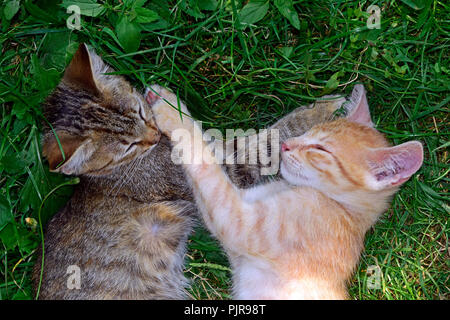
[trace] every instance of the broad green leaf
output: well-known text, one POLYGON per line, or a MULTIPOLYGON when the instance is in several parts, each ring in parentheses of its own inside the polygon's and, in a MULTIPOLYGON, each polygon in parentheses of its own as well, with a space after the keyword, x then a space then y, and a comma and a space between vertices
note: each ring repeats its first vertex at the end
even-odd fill
POLYGON ((17 244, 17 232, 15 224, 11 223, 7 223, 5 227, 0 230, 0 239, 3 243, 6 248, 6 250, 9 250, 14 249, 17 244))
POLYGON ((48 33, 44 39, 40 51, 40 58, 42 66, 47 69, 54 68, 60 71, 64 70, 78 47, 77 37, 76 33, 71 32, 71 30, 67 30, 67 32, 62 32, 48 33))
POLYGON ((170 21, 171 19, 171 12, 168 4, 167 1, 163 0, 152 0, 152 10, 153 10, 158 13, 158 15, 167 21, 170 21))
POLYGON ((20 7, 20 1, 18 0, 11 0, 6 3, 6 4, 3 11, 4 11, 4 15, 7 20, 11 20, 18 11, 19 11, 20 7))
POLYGON ((16 116, 19 120, 24 121, 30 124, 32 123, 27 121, 27 116, 29 113, 30 108, 31 106, 20 101, 18 101, 14 103, 13 108, 11 112, 11 114, 16 116))
POLYGON ((354 16, 359 19, 363 14, 363 11, 359 8, 355 8, 353 11, 354 16))
POLYGON ((269 8, 269 1, 265 0, 250 0, 241 10, 239 13, 239 19, 241 23, 253 24, 263 19, 267 12, 269 8))
POLYGON ((182 0, 179 4, 181 9, 188 14, 196 18, 204 18, 205 16, 201 11, 198 5, 197 1, 193 0, 182 0))
POLYGON ((16 153, 13 153, 9 154, 5 154, 0 160, 0 167, 4 169, 7 173, 13 174, 17 174, 22 173, 25 171, 26 163, 20 155, 20 154, 16 153))
POLYGON ((434 66, 434 69, 436 73, 440 73, 441 71, 439 64, 439 62, 436 62, 434 66))
POLYGON ((127 53, 137 51, 140 45, 141 38, 140 29, 136 22, 131 22, 127 16, 123 16, 119 21, 116 27, 117 36, 123 48, 127 53))
POLYGON ((39 94, 43 97, 47 96, 49 92, 55 88, 58 83, 60 79, 60 74, 55 68, 47 69, 43 68, 40 61, 34 53, 31 57, 31 72, 33 75, 33 80, 37 89, 41 90, 39 94))
POLYGON ((293 5, 293 1, 291 0, 275 0, 274 3, 275 5, 283 16, 288 19, 288 20, 296 29, 300 30, 300 23, 298 15, 293 5))
POLYGON ((216 0, 197 0, 198 7, 202 10, 212 11, 216 9, 218 5, 218 1, 216 0))
POLYGON ((14 123, 12 131, 9 132, 11 132, 11 136, 13 136, 15 137, 20 134, 21 131, 25 129, 28 125, 28 123, 22 120, 16 118, 14 121, 14 123))
POLYGON ((327 82, 325 88, 326 89, 328 89, 330 91, 336 89, 338 87, 339 83, 338 77, 340 76, 340 72, 337 72, 333 74, 327 82))
MULTIPOLYGON (((33 137, 25 158, 31 162, 28 177, 24 185, 19 194, 19 204, 17 207, 17 211, 25 213, 30 209, 33 209, 33 218, 38 219, 38 213, 42 202, 53 189, 60 185, 65 184, 69 178, 59 174, 49 172, 48 167, 43 165, 39 148, 39 135, 34 131, 33 137)), ((41 214, 43 225, 66 203, 69 198, 71 193, 71 188, 64 187, 58 189, 49 196, 45 202, 41 214)))
POLYGON ((0 194, 0 230, 8 223, 13 219, 13 215, 11 209, 10 204, 5 195, 0 194))
POLYGON ((426 4, 426 1, 424 0, 400 0, 404 3, 410 7, 415 10, 420 10, 424 8, 426 4))
POLYGON ((143 7, 144 5, 147 1, 148 0, 135 0, 135 3, 134 1, 133 7, 137 8, 138 7, 143 7))
POLYGON ((60 5, 67 9, 69 6, 74 5, 78 6, 80 9, 80 13, 83 15, 87 16, 96 17, 103 14, 106 10, 104 6, 103 5, 98 3, 94 0, 63 0, 62 4, 60 5))
POLYGON ((17 239, 20 250, 28 253, 32 252, 36 247, 37 246, 36 237, 34 234, 29 232, 25 226, 18 224, 17 225, 17 239))
POLYGON ((33 298, 29 291, 19 290, 13 295, 12 300, 32 300, 33 298))
POLYGON ((35 235, 19 224, 13 221, 7 224, 4 228, 0 230, 0 239, 3 243, 7 250, 12 250, 18 245, 21 251, 24 251, 30 253, 35 249, 37 244, 35 240, 35 235))
POLYGON ((135 8, 136 16, 137 14, 136 21, 139 23, 150 23, 154 21, 158 20, 159 16, 158 15, 155 11, 149 9, 143 8, 135 8))
POLYGON ((282 56, 287 57, 285 58, 289 58, 292 54, 294 50, 293 51, 293 47, 283 47, 279 49, 280 52, 282 56))
POLYGON ((25 0, 24 5, 25 9, 35 18, 45 22, 58 22, 58 17, 49 12, 44 9, 42 9, 37 5, 33 4, 31 0, 25 0))
POLYGON ((159 19, 159 20, 152 23, 146 24, 142 24, 141 26, 142 30, 150 32, 151 31, 166 29, 170 26, 169 22, 163 19, 159 19))
POLYGON ((143 5, 148 1, 146 0, 124 0, 123 2, 126 7, 126 8, 130 8, 130 7, 134 8, 143 7, 143 5))

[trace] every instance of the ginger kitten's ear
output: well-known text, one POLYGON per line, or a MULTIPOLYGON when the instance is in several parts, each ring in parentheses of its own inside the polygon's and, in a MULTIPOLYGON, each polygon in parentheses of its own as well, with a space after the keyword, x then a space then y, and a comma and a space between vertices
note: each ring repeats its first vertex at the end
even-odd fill
POLYGON ((75 85, 77 87, 85 90, 97 96, 99 93, 94 77, 91 55, 86 45, 82 43, 73 57, 71 61, 64 74, 63 81, 69 84, 75 85))
POLYGON ((410 141, 397 146, 385 148, 380 148, 370 151, 368 158, 368 161, 371 175, 369 184, 373 189, 378 190, 386 188, 398 186, 408 180, 414 173, 418 171, 422 164, 423 160, 423 148, 421 143, 417 141, 410 141))
POLYGON ((55 172, 59 172, 68 175, 80 174, 84 163, 89 159, 93 152, 93 148, 90 140, 74 136, 64 132, 57 133, 59 141, 64 152, 64 158, 56 137, 53 135, 44 140, 43 149, 43 155, 48 159, 50 171, 55 172))
POLYGON ((359 84, 354 86, 350 100, 350 106, 347 108, 350 109, 347 119, 350 121, 356 122, 373 128, 373 123, 371 119, 370 112, 367 100, 364 86, 359 84))

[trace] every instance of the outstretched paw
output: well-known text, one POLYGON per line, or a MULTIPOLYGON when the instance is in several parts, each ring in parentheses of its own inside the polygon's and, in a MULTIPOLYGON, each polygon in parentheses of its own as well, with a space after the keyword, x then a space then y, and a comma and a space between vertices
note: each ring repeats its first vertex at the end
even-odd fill
POLYGON ((155 120, 157 125, 162 132, 169 136, 174 130, 185 127, 188 125, 192 125, 192 119, 184 103, 179 100, 176 95, 165 88, 158 85, 153 85, 149 88, 147 88, 145 95, 147 102, 151 105, 155 120))

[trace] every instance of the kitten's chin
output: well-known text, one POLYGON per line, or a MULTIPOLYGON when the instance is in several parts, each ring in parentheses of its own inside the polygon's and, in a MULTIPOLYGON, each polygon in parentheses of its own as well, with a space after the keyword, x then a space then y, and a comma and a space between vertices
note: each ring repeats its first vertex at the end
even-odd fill
POLYGON ((280 168, 280 173, 283 178, 289 183, 293 185, 300 186, 304 185, 304 186, 308 185, 307 181, 307 177, 303 176, 298 173, 293 173, 287 164, 286 165, 284 161, 281 161, 280 168))

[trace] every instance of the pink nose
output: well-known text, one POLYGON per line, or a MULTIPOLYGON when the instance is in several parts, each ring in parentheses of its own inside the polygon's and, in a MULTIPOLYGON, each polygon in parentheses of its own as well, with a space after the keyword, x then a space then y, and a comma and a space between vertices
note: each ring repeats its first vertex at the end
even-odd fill
POLYGON ((282 143, 281 148, 283 152, 288 151, 290 151, 290 149, 286 143, 282 143))

